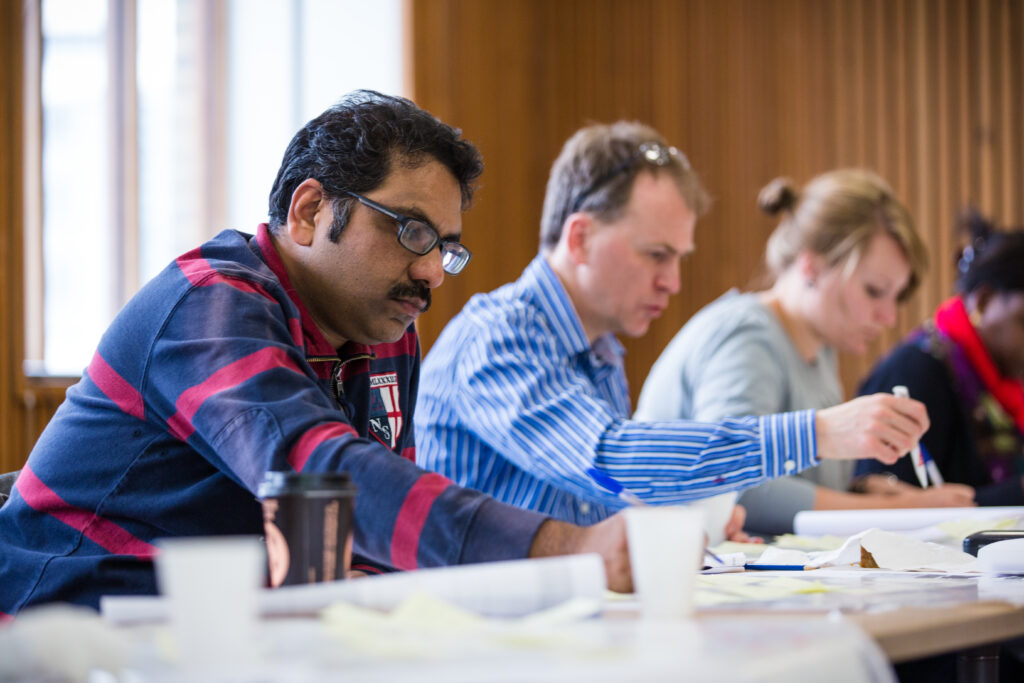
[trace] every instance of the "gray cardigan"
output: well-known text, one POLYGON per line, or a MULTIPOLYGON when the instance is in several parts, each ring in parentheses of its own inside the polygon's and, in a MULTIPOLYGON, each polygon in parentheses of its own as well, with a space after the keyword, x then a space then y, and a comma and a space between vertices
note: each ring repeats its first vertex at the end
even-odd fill
MULTIPOLYGON (((699 311, 674 337, 652 368, 641 392, 636 417, 643 420, 686 418, 701 421, 717 421, 725 417, 765 414, 830 407, 843 401, 835 351, 825 346, 811 364, 803 360, 776 316, 755 295, 731 290, 699 311)), ((748 509, 747 528, 762 533, 785 533, 791 531, 795 513, 813 507, 815 483, 842 490, 848 486, 852 472, 851 461, 828 461, 799 475, 773 480, 743 492, 738 501, 748 509)))

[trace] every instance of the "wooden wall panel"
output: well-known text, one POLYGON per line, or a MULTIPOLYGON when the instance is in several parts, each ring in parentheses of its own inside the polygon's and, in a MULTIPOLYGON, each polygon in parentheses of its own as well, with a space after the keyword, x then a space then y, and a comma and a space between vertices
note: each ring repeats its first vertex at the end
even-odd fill
POLYGON ((698 224, 696 255, 683 265, 683 290, 644 339, 626 340, 628 374, 635 397, 650 366, 679 327, 698 309, 730 287, 750 285, 772 224, 755 209, 758 189, 779 174, 803 183, 819 172, 842 166, 866 166, 886 177, 911 210, 930 249, 933 266, 921 289, 902 310, 899 325, 862 357, 842 356, 843 381, 849 391, 876 358, 953 290, 954 215, 968 202, 1007 224, 1024 224, 1024 2, 1005 0, 408 0, 411 47, 409 84, 417 102, 458 127, 482 149, 487 166, 476 206, 466 217, 466 240, 477 255, 471 269, 447 281, 421 325, 425 350, 473 292, 489 290, 514 278, 536 252, 539 216, 548 169, 565 138, 586 122, 633 118, 651 123, 688 154, 715 198, 714 210, 698 224))

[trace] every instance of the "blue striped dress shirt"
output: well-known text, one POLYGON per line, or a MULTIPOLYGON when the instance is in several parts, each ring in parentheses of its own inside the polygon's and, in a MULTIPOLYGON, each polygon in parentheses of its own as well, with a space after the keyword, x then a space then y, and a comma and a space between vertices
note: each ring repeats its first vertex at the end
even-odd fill
POLYGON ((586 471, 596 466, 649 504, 679 503, 746 488, 817 464, 813 410, 703 423, 681 420, 642 422, 631 420, 628 388, 622 364, 623 348, 610 333, 591 345, 565 288, 543 257, 538 255, 516 281, 487 294, 476 294, 442 332, 423 363, 415 420, 417 463, 463 485, 486 492, 502 501, 579 524, 595 524, 626 505, 617 496, 595 483, 586 471))

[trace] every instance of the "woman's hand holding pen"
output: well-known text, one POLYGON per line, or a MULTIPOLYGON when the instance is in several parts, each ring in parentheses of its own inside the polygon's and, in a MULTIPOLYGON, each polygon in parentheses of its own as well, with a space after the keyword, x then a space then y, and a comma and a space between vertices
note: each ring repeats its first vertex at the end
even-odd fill
POLYGON ((926 410, 923 404, 911 398, 898 397, 891 394, 880 393, 860 397, 834 407, 820 410, 816 412, 816 428, 819 459, 839 459, 874 458, 886 464, 893 464, 917 443, 930 426, 926 410))
POLYGON ((973 487, 963 484, 947 483, 936 486, 931 486, 927 489, 911 486, 909 491, 898 494, 899 502, 899 507, 975 507, 975 492, 973 487))

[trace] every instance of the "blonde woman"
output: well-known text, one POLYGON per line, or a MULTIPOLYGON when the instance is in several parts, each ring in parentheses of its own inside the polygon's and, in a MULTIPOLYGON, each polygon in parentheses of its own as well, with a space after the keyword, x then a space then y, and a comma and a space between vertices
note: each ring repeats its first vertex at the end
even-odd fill
MULTIPOLYGON (((899 303, 912 293, 926 267, 927 255, 906 208, 896 199, 886 182, 869 170, 845 169, 821 174, 799 192, 789 179, 776 179, 763 189, 758 200, 762 209, 781 220, 767 243, 765 259, 772 284, 762 291, 743 293, 730 291, 698 312, 673 339, 652 369, 638 402, 638 419, 683 418, 710 422, 729 416, 756 415, 833 406, 843 401, 835 351, 862 353, 883 330, 895 325, 899 303)), ((748 490, 741 495, 740 502, 747 510, 747 528, 762 533, 791 532, 794 514, 805 509, 960 506, 973 504, 973 489, 955 484, 921 491, 883 476, 862 481, 863 494, 849 493, 852 467, 837 461, 748 490)), ((716 499, 718 506, 732 503, 731 495, 716 499)))

